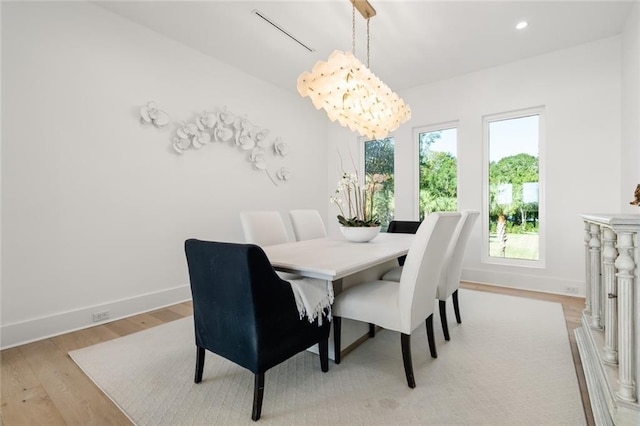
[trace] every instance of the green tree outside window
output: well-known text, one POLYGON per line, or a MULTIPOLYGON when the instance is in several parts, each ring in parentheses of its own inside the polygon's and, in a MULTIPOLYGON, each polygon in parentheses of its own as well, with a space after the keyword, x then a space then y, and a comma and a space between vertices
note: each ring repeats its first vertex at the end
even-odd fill
POLYGON ((456 148, 457 128, 446 129, 419 133, 419 151, 420 155, 419 162, 420 178, 419 203, 419 219, 423 220, 427 214, 437 211, 457 211, 457 167, 456 148))
POLYGON ((374 215, 380 221, 383 232, 387 230, 390 222, 394 216, 394 162, 395 144, 393 136, 384 139, 367 141, 365 143, 365 175, 381 174, 385 174, 389 176, 389 180, 384 183, 384 188, 375 194, 374 201, 374 215))

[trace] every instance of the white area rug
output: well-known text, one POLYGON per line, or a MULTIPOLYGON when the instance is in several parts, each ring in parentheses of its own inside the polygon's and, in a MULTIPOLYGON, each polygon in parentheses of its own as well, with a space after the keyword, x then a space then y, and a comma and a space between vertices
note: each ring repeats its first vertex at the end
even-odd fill
MULTIPOLYGON (((294 425, 406 425, 411 424, 556 425, 583 425, 585 419, 561 305, 554 303, 460 289, 460 300, 463 325, 456 324, 451 303, 448 301, 450 342, 444 341, 437 312, 434 321, 439 358, 433 360, 429 355, 425 329, 421 327, 412 334, 412 351, 417 388, 410 389, 406 386, 398 332, 382 331, 344 357, 340 366, 330 362, 328 373, 321 373, 318 356, 306 351, 267 372, 261 424, 294 425)), ((71 357, 100 388, 138 425, 217 425, 256 424, 250 420, 253 391, 253 374, 220 357, 207 352, 202 384, 194 384, 195 351, 192 316, 154 328, 72 352, 71 357)))

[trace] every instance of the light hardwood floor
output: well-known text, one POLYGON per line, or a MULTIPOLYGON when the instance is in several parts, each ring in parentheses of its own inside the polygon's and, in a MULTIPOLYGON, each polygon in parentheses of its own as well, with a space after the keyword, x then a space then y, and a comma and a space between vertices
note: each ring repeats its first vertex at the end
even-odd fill
MULTIPOLYGON (((21 425, 130 425, 130 421, 94 384, 77 366, 67 354, 70 351, 133 333, 193 314, 190 301, 162 309, 9 349, 0 352, 1 377, 0 414, 0 424, 8 426, 21 425)), ((566 321, 566 325, 588 425, 594 424, 586 385, 573 330, 581 325, 581 312, 585 304, 584 299, 572 297, 533 292, 469 283, 464 283, 462 287, 470 289, 562 303, 566 321)))

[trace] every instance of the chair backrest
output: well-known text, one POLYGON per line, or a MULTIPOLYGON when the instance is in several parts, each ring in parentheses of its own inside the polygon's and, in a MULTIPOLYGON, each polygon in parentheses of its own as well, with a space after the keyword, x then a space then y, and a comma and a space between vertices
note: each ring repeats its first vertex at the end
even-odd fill
POLYGON ((245 239, 247 243, 255 244, 261 246, 266 246, 285 243, 288 242, 288 237, 284 222, 279 212, 275 211, 246 211, 240 213, 241 221, 245 239))
POLYGON ((428 215, 419 227, 415 237, 409 249, 400 280, 399 289, 400 331, 409 334, 423 322, 434 310, 437 286, 446 263, 446 250, 449 245, 456 227, 461 217, 461 212, 435 212, 428 215))
POLYGON ((297 241, 308 240, 310 239, 323 238, 327 236, 326 229, 322 219, 318 211, 310 209, 296 209, 289 212, 290 217, 295 237, 297 241))
POLYGON ((446 300, 453 292, 459 288, 463 261, 472 230, 481 212, 470 210, 461 211, 462 217, 454 233, 450 247, 448 249, 448 265, 446 269, 443 273, 438 287, 437 296, 438 300, 446 300))
POLYGON ((420 221, 400 221, 393 220, 389 224, 387 232, 392 233, 400 233, 415 234, 421 223, 420 221))

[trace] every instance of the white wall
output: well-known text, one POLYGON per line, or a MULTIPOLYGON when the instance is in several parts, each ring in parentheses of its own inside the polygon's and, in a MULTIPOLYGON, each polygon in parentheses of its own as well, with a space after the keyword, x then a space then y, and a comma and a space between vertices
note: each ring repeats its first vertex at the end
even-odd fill
POLYGON ((6 3, 2 3, 2 348, 92 324, 92 313, 109 309, 112 319, 190 298, 183 242, 190 237, 231 241, 243 241, 238 212, 245 209, 279 209, 284 215, 291 208, 317 208, 326 216, 326 120, 314 110, 306 109, 308 100, 265 83, 88 3, 6 3), (220 142, 179 156, 170 147, 176 126, 160 130, 139 124, 139 107, 154 99, 176 122, 193 120, 200 112, 224 106, 271 130, 271 137, 281 136, 292 152, 281 161, 269 160, 291 168, 292 180, 277 187, 261 172, 253 171, 243 152, 220 142))
POLYGON ((640 208, 629 204, 634 198, 633 196, 636 185, 640 184, 640 3, 635 3, 626 23, 622 37, 622 120, 621 127, 622 133, 621 182, 620 188, 621 194, 621 212, 640 213, 640 208))
MULTIPOLYGON (((400 95, 412 108, 412 119, 395 132, 396 158, 395 162, 396 218, 415 219, 417 210, 415 197, 418 178, 415 170, 412 128, 458 120, 458 166, 459 170, 458 195, 460 209, 483 209, 483 160, 482 119, 485 115, 544 105, 546 123, 545 164, 546 200, 546 266, 542 268, 518 268, 481 263, 481 224, 477 225, 468 249, 463 274, 465 280, 564 294, 566 286, 579 287, 579 294, 584 294, 584 264, 583 227, 579 213, 617 211, 620 204, 620 160, 622 153, 620 139, 620 104, 621 100, 620 37, 615 37, 404 91, 400 95)), ((358 149, 356 138, 332 126, 329 132, 331 141, 338 146, 350 145, 353 151, 358 149)), ((329 183, 335 185, 338 175, 331 176, 336 168, 335 146, 329 149, 329 183)))

